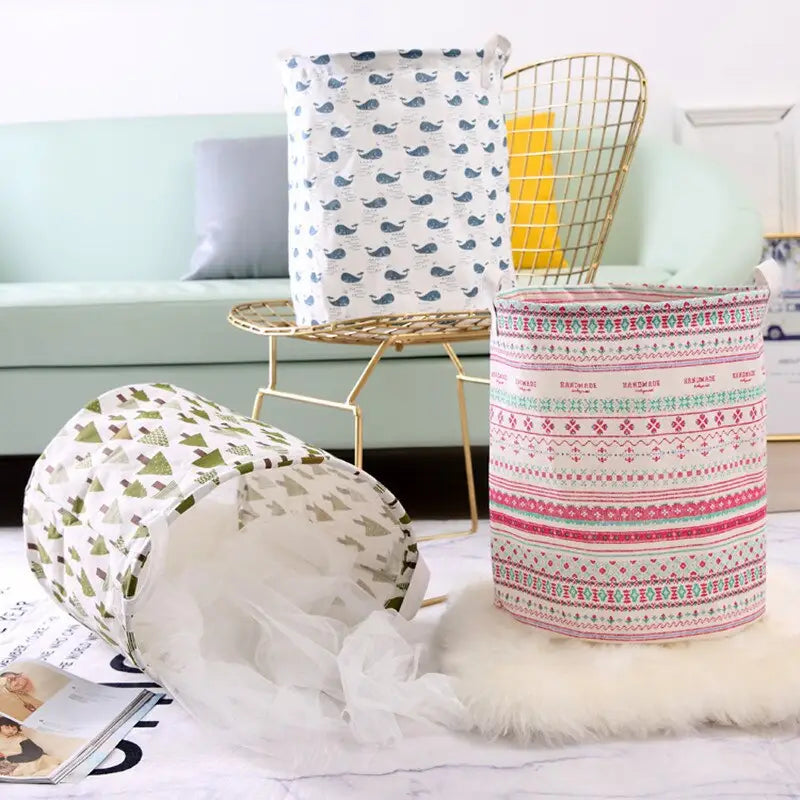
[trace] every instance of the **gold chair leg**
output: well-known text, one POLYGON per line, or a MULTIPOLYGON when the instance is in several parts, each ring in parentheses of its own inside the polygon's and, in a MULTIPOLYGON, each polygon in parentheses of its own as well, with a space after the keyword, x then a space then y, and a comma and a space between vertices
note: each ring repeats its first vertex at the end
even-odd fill
POLYGON ((456 369, 457 389, 461 430, 470 518, 470 526, 468 530, 442 533, 419 537, 419 541, 433 541, 450 538, 456 538, 471 535, 477 532, 479 523, 471 448, 465 392, 463 384, 465 380, 470 380, 465 374, 462 363, 452 346, 446 342, 443 346, 448 356, 456 369))

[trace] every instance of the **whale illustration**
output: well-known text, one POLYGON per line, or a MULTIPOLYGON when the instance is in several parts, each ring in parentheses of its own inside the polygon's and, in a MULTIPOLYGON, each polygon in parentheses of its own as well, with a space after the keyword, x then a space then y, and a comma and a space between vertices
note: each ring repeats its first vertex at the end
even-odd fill
POLYGON ((355 223, 351 228, 343 224, 337 224, 334 229, 334 232, 339 235, 350 235, 355 234, 359 223, 355 223))
POLYGON ((385 85, 391 82, 393 78, 393 73, 389 73, 385 75, 383 75, 376 73, 371 73, 368 78, 368 82, 373 85, 385 85))
POLYGON ((461 50, 454 48, 453 49, 443 50, 443 55, 446 57, 457 57, 461 55, 461 50))
POLYGON ((413 49, 405 51, 401 50, 399 52, 400 57, 408 59, 415 59, 420 58, 423 54, 421 50, 417 49, 413 49))
POLYGON ((394 133, 397 127, 398 123, 388 126, 384 124, 378 123, 373 126, 372 131, 377 135, 386 135, 394 133))
POLYGON ((306 257, 310 259, 313 258, 313 251, 309 248, 306 252, 306 257))
POLYGON ((498 129, 500 125, 499 121, 494 120, 490 119, 487 124, 490 129, 494 130, 498 129))
POLYGON ((310 278, 311 282, 314 283, 319 283, 322 279, 322 274, 320 273, 311 273, 310 278))
POLYGON ((431 194, 424 194, 415 198, 409 195, 410 202, 415 205, 422 206, 429 205, 433 202, 433 198, 431 194))
POLYGON ((463 103, 461 96, 457 95, 451 97, 446 95, 445 96, 447 103, 451 106, 459 106, 463 103))
POLYGON ((333 180, 334 185, 339 188, 349 186, 353 182, 354 176, 352 175, 347 178, 340 175, 336 175, 333 180))
POLYGON ((328 302, 333 306, 338 307, 343 307, 349 305, 350 301, 349 296, 343 295, 337 298, 327 297, 328 302))
POLYGON ((294 231, 295 235, 299 235, 301 230, 301 227, 298 225, 296 225, 294 229, 294 231))
POLYGON ((430 72, 432 73, 418 72, 415 75, 415 80, 419 83, 425 83, 432 82, 436 80, 438 75, 437 71, 430 72))
POLYGON ((366 151, 359 149, 357 151, 359 155, 362 159, 369 160, 375 160, 380 159, 383 155, 383 151, 379 148, 376 147, 366 151))
POLYGON ((509 266, 509 262, 508 262, 504 260, 500 260, 499 263, 499 269, 502 271, 507 270, 509 266))
POLYGON ((334 104, 330 100, 320 105, 321 104, 314 103, 315 110, 319 113, 331 113, 334 109, 334 104))
POLYGON ((317 228, 312 225, 309 229, 309 235, 313 236, 317 234, 318 230, 317 228))
POLYGON ((341 203, 337 198, 326 203, 321 201, 323 210, 330 211, 335 211, 341 209, 341 203))
POLYGON ((436 181, 440 180, 445 177, 447 170, 445 167, 441 172, 437 172, 433 170, 425 170, 423 173, 423 179, 429 181, 436 181))
POLYGON ((452 193, 453 197, 456 202, 469 202, 473 199, 473 195, 470 191, 466 191, 460 194, 452 193))
POLYGON ((466 297, 471 298, 477 295, 479 290, 477 285, 468 290, 463 288, 462 287, 462 291, 466 297))
POLYGON ((421 254, 431 254, 438 251, 438 247, 435 243, 431 242, 421 246, 413 245, 412 246, 416 253, 421 254))
POLYGON ((458 82, 466 82, 469 78, 469 72, 456 71, 454 75, 454 79, 458 82))
POLYGON ((384 273, 384 277, 386 280, 397 281, 403 280, 407 278, 409 273, 409 269, 407 267, 403 272, 399 272, 395 270, 390 268, 384 273))
POLYGON ((297 65, 297 61, 295 57, 291 57, 286 63, 287 67, 291 69, 295 69, 297 65))
POLYGON ((485 220, 485 214, 479 217, 471 214, 468 218, 467 222, 469 226, 475 227, 479 226, 483 224, 485 220))
POLYGON ((430 274, 435 277, 445 277, 451 275, 455 269, 455 264, 448 269, 438 266, 431 267, 430 274))
POLYGON ((420 300, 428 302, 435 301, 441 299, 441 295, 439 291, 435 290, 431 290, 424 294, 418 292, 414 292, 420 300))
POLYGON ((447 227, 449 220, 448 216, 441 220, 433 218, 428 219, 426 224, 428 228, 433 230, 442 229, 447 227))
POLYGON ((350 54, 352 59, 358 61, 367 61, 372 60, 376 57, 376 53, 373 51, 365 51, 361 52, 351 52, 350 54))
POLYGON ((310 209, 310 204, 307 200, 304 204, 304 211, 308 212, 310 209))
POLYGON ((342 273, 341 278, 343 282, 352 284, 360 282, 363 279, 364 271, 354 274, 347 272, 342 273))
POLYGON ((482 168, 479 168, 476 170, 472 168, 468 167, 464 171, 464 175, 468 178, 478 178, 481 174, 482 168))
POLYGON ((310 128, 306 130, 301 132, 301 139, 304 140, 308 140, 310 137, 312 132, 310 128))
POLYGON ((310 87, 311 83, 307 82, 303 83, 302 81, 297 81, 295 84, 295 91, 301 92, 306 90, 310 87))
POLYGON ((298 105, 294 108, 293 112, 294 116, 299 116, 302 112, 302 107, 298 105))
POLYGON ((331 137, 336 138, 341 138, 345 137, 349 134, 350 130, 350 125, 346 128, 341 128, 337 126, 333 126, 330 131, 331 137))
POLYGON ((416 108, 425 106, 425 99, 421 96, 415 96, 415 97, 408 99, 401 97, 401 102, 407 107, 411 107, 416 108))
POLYGON ((337 161, 339 157, 338 153, 333 150, 325 154, 318 154, 321 161, 328 163, 332 163, 337 161))
POLYGON ((312 56, 310 59, 314 64, 319 65, 324 65, 330 63, 330 56, 327 54, 316 56, 312 56))
POLYGON ((476 274, 482 274, 485 270, 485 265, 477 262, 473 264, 473 269, 476 274))
POLYGON ((369 256, 374 257, 386 257, 391 254, 391 250, 388 246, 384 245, 372 250, 368 249, 370 248, 365 248, 369 256))
POLYGON ((347 81, 347 76, 342 79, 338 79, 334 77, 329 77, 327 84, 328 88, 334 89, 338 89, 344 87, 347 81))
POLYGON ((442 120, 437 123, 426 121, 421 121, 419 127, 422 132, 435 132, 441 129, 443 122, 442 120))
POLYGON ((498 213, 497 213, 495 218, 497 222, 501 224, 505 222, 506 217, 504 214, 498 213))
POLYGON ((374 98, 371 98, 366 101, 360 103, 359 101, 353 101, 357 109, 362 110, 373 110, 378 108, 380 104, 378 100, 374 98))
MULTIPOLYGON (((297 258, 299 255, 299 250, 298 248, 294 248, 292 252, 293 253, 293 257, 297 258)), ((299 276, 296 280, 300 280, 299 276)))
POLYGON ((308 306, 312 306, 314 303, 314 297, 310 295, 304 299, 304 304, 308 306))
POLYGON ((481 96, 476 98, 479 104, 484 106, 488 105, 489 101, 489 99, 487 95, 483 95, 481 96))
POLYGON ((476 248, 476 243, 474 239, 468 239, 463 242, 457 239, 457 243, 460 249, 465 250, 472 250, 476 248))
POLYGON ((402 231, 406 221, 402 221, 396 224, 388 221, 383 221, 380 226, 381 231, 387 233, 392 233, 402 231))
POLYGON ((395 299, 393 293, 388 292, 378 298, 374 295, 370 295, 370 298, 374 304, 379 305, 386 305, 392 303, 395 299))
POLYGON ((495 150, 495 144, 492 142, 491 142, 484 144, 482 143, 483 150, 488 153, 493 153, 495 150))
POLYGON ((497 190, 493 189, 489 191, 487 197, 491 200, 495 200, 497 196, 497 190))
POLYGON ((494 177, 499 177, 503 172, 502 168, 497 167, 493 166, 491 169, 491 172, 494 177))
POLYGON ((366 200, 362 199, 362 202, 365 207, 372 209, 377 209, 385 207, 387 204, 387 200, 382 197, 377 197, 371 200, 366 200))
POLYGON ((429 155, 430 151, 429 147, 425 145, 420 145, 412 149, 406 146, 404 148, 406 152, 409 156, 418 157, 425 156, 429 155))
POLYGON ((343 259, 346 255, 346 251, 342 248, 337 248, 329 252, 326 248, 324 251, 325 255, 328 259, 335 260, 339 260, 343 259))
POLYGON ((502 242, 502 236, 498 236, 490 242, 493 247, 497 247, 501 246, 502 242))
POLYGON ((396 182, 400 177, 401 173, 397 172, 392 175, 384 172, 379 172, 376 177, 376 182, 380 184, 390 184, 396 182))
POLYGON ((479 59, 484 57, 484 49, 482 48, 477 50, 476 51, 476 55, 479 59))
POLYGON ((470 121, 463 119, 459 120, 459 129, 466 131, 472 130, 475 128, 476 122, 474 119, 470 121))
POLYGON ((450 147, 451 151, 455 154, 466 154, 469 150, 468 146, 465 142, 455 146, 451 144, 450 147))

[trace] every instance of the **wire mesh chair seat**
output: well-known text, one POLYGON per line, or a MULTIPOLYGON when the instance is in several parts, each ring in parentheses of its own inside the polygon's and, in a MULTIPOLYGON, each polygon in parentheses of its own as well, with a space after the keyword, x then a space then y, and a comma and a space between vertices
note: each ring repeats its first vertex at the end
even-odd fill
MULTIPOLYGON (((590 53, 542 61, 513 70, 504 77, 503 102, 508 132, 512 252, 517 285, 575 284, 593 282, 646 112, 646 82, 642 69, 630 59, 616 54, 590 53)), ((467 375, 453 345, 490 338, 490 312, 447 312, 382 315, 304 328, 295 324, 291 300, 242 303, 233 308, 228 319, 236 327, 269 337, 269 383, 257 391, 253 414, 257 419, 265 395, 347 410, 354 415, 354 464, 363 467, 363 423, 357 397, 386 350, 418 344, 441 344, 455 368, 470 515, 470 530, 426 538, 476 532, 478 517, 464 389, 464 383, 488 384, 488 379, 467 375), (340 344, 370 345, 376 348, 344 402, 289 393, 277 389, 277 341, 287 337, 340 344)))

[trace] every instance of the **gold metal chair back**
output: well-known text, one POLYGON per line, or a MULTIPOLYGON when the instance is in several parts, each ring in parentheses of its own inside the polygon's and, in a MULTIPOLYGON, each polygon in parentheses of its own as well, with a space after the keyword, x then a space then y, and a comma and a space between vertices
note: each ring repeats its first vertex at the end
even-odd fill
POLYGON ((505 75, 503 91, 507 125, 509 129, 510 185, 512 204, 512 250, 518 285, 588 283, 594 280, 646 111, 646 79, 640 66, 624 56, 600 53, 575 55, 527 65, 505 75))

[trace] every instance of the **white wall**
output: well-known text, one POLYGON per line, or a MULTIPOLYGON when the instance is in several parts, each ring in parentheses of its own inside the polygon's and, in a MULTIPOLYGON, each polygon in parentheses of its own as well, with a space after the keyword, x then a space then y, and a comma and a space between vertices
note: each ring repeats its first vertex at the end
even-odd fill
POLYGON ((774 103, 800 99, 800 2, 796 0, 457 0, 105 0, 0 0, 0 122, 124 115, 267 110, 281 110, 281 96, 273 55, 286 45, 306 52, 422 46, 455 46, 481 42, 492 32, 504 33, 513 41, 515 65, 568 52, 610 50, 632 56, 644 66, 651 83, 651 124, 669 125, 672 104, 774 103))
POLYGON ((605 50, 627 54, 643 64, 651 87, 647 128, 673 136, 677 108, 794 104, 800 100, 800 0, 444 0, 99 0, 0 0, 0 123, 90 117, 241 111, 282 111, 281 93, 273 56, 287 45, 302 52, 480 44, 491 32, 505 33, 515 46, 512 65, 571 52, 605 50))

